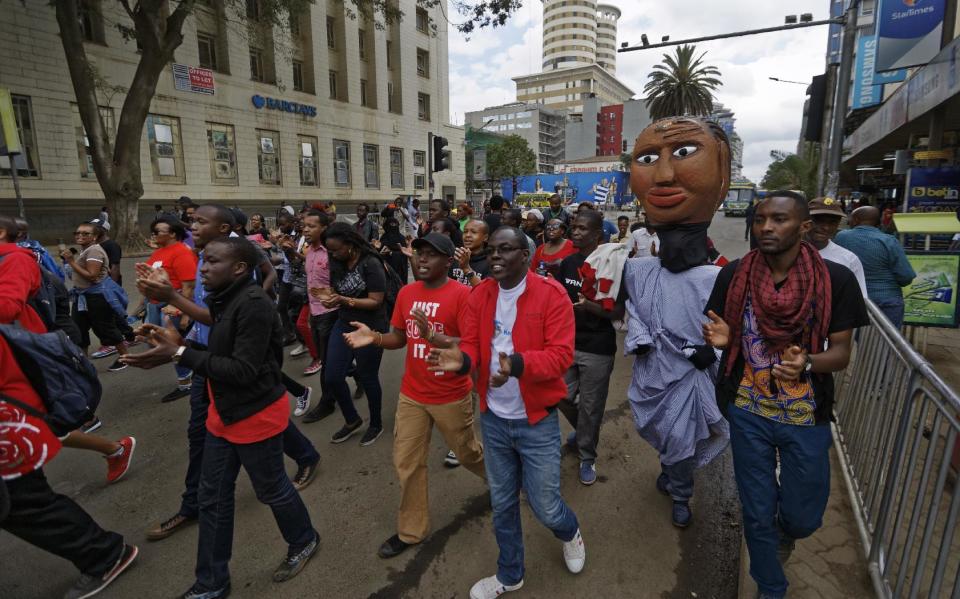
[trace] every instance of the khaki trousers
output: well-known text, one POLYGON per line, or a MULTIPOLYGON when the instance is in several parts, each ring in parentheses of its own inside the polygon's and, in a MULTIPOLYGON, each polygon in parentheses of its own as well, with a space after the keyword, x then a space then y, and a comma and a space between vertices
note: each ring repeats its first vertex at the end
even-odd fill
POLYGON ((482 447, 473 429, 474 417, 472 393, 455 402, 439 405, 419 403, 400 393, 395 421, 393 458, 401 489, 401 498, 397 521, 398 536, 403 542, 413 544, 421 542, 429 532, 427 461, 432 429, 435 423, 449 448, 453 450, 462 466, 481 478, 485 478, 482 447))

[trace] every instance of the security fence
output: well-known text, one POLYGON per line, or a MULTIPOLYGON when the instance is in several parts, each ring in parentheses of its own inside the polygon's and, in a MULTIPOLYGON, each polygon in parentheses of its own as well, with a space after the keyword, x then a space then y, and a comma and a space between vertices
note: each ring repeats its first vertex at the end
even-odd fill
POLYGON ((960 512, 960 495, 957 488, 957 468, 960 458, 958 445, 960 398, 910 345, 873 304, 867 303, 872 326, 858 330, 851 365, 837 379, 837 419, 835 435, 860 532, 867 551, 871 578, 879 598, 921 598, 960 597, 960 534, 957 523, 960 512))

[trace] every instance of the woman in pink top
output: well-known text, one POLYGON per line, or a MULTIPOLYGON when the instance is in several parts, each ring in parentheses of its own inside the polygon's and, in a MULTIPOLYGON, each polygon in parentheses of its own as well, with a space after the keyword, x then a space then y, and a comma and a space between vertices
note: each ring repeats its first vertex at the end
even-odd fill
POLYGON ((566 238, 566 226, 560 219, 551 219, 545 227, 544 232, 546 241, 536 249, 530 263, 530 271, 537 271, 542 261, 548 274, 558 269, 561 261, 567 256, 577 252, 570 240, 566 238))

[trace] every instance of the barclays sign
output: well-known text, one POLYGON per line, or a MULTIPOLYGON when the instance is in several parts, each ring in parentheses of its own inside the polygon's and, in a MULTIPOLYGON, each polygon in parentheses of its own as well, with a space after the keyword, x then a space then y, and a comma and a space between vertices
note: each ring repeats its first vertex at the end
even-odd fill
POLYGON ((308 117, 315 117, 318 109, 314 106, 302 104, 295 102, 266 97, 259 95, 254 95, 251 99, 253 106, 257 109, 269 109, 292 113, 301 114, 308 117))

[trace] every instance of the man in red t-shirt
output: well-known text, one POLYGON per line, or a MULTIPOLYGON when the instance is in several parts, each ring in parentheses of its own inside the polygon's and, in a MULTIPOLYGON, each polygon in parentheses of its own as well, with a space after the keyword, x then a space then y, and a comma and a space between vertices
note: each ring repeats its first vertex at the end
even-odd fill
MULTIPOLYGON (((192 250, 183 243, 186 236, 186 229, 178 219, 170 216, 156 219, 151 224, 151 239, 156 243, 157 248, 146 261, 147 265, 154 269, 163 269, 167 275, 173 288, 183 297, 192 298, 194 289, 198 259, 192 250)), ((164 303, 153 300, 145 299, 146 307, 146 315, 145 322, 163 327, 164 321, 163 315, 166 314, 176 322, 180 321, 179 310, 164 303)), ((175 365, 177 376, 177 387, 162 397, 161 402, 166 403, 189 395, 192 381, 192 373, 189 369, 179 365, 175 365)))
POLYGON ((394 463, 401 484, 401 500, 397 521, 397 532, 383 543, 377 553, 383 558, 394 557, 425 538, 429 530, 427 472, 427 454, 433 423, 437 425, 448 447, 452 448, 462 465, 481 478, 485 478, 482 448, 473 430, 472 382, 470 376, 446 372, 429 372, 427 361, 434 335, 461 337, 460 319, 470 294, 470 288, 448 278, 447 273, 453 259, 455 248, 449 237, 438 233, 431 233, 413 242, 415 283, 404 286, 399 292, 391 321, 391 332, 383 334, 360 323, 350 323, 358 330, 344 335, 348 345, 355 349, 372 344, 387 349, 407 348, 406 368, 402 379, 395 424, 394 463))
MULTIPOLYGON (((69 598, 92 596, 107 586, 134 561, 138 554, 137 546, 126 545, 119 534, 103 530, 81 507, 68 497, 55 493, 44 476, 43 466, 58 454, 62 444, 39 415, 47 412, 44 403, 20 367, 10 345, 0 335, 0 476, 9 494, 9 512, 0 523, 0 528, 37 547, 69 560, 81 571, 82 575, 65 596, 69 598)), ((0 296, 0 322, 7 324, 17 321, 23 328, 36 333, 47 332, 42 322, 27 300, 40 286, 40 272, 33 254, 28 250, 14 246, 18 228, 14 220, 0 214, 0 254, 6 275, 15 275, 5 279, 0 296)))

